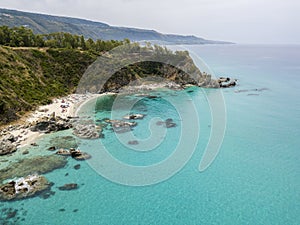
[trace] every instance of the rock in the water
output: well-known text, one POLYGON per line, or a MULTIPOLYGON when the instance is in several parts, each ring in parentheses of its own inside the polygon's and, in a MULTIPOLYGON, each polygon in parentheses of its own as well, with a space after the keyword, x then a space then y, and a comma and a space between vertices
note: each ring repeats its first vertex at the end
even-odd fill
POLYGON ((71 154, 69 150, 61 149, 59 149, 56 153, 56 154, 64 156, 70 156, 71 154))
POLYGON ((62 191, 67 190, 74 190, 78 188, 78 185, 75 183, 68 183, 70 184, 66 184, 58 188, 60 190, 64 190, 62 191))
POLYGON ((13 163, 12 163, 7 167, 0 170, 0 184, 3 180, 10 179, 13 177, 24 177, 30 174, 36 173, 41 174, 42 174, 53 171, 53 170, 64 167, 67 163, 67 160, 63 157, 55 155, 51 155, 49 156, 39 156, 31 158, 26 158, 17 162, 13 163))
POLYGON ((76 138, 72 136, 57 136, 59 137, 55 137, 50 140, 50 143, 54 151, 57 148, 62 148, 66 149, 73 148, 77 148, 79 144, 79 140, 76 138))
POLYGON ((92 157, 88 154, 84 152, 79 151, 81 150, 76 150, 75 148, 71 148, 70 150, 61 149, 56 152, 56 154, 64 156, 70 156, 75 159, 78 160, 86 160, 91 158, 92 157))
POLYGON ((17 149, 17 147, 15 143, 13 142, 16 142, 17 138, 16 139, 13 135, 9 134, 10 135, 6 135, 1 138, 0 139, 0 156, 3 155, 11 154, 12 153, 16 151, 17 149))
POLYGON ((80 164, 76 164, 74 167, 75 170, 79 170, 81 166, 80 164))
POLYGON ((101 136, 98 134, 102 131, 101 130, 97 130, 96 126, 92 124, 85 125, 83 124, 78 124, 74 127, 73 134, 76 136, 83 139, 97 139, 101 136))
POLYGON ((71 157, 76 159, 77 160, 86 160, 91 158, 92 157, 88 154, 84 152, 79 151, 81 150, 70 149, 70 151, 71 157))
POLYGON ((164 125, 164 127, 169 128, 175 127, 178 125, 172 121, 174 120, 170 118, 169 118, 164 121, 157 121, 156 124, 157 125, 159 126, 164 125))
POLYGON ((54 146, 52 146, 47 149, 50 151, 55 151, 56 149, 56 147, 54 146))
POLYGON ((14 200, 26 198, 35 196, 36 195, 49 188, 50 184, 45 177, 37 175, 29 175, 29 176, 10 181, 0 186, 0 200, 14 200))
POLYGON ((131 128, 137 125, 137 123, 136 122, 132 122, 119 120, 105 120, 105 122, 111 124, 114 131, 114 132, 119 133, 123 133, 131 131, 131 128))
POLYGON ((136 145, 140 143, 136 140, 132 140, 134 141, 128 141, 128 144, 131 145, 136 145))
POLYGON ((29 152, 30 151, 26 150, 21 153, 24 155, 29 154, 29 152))
POLYGON ((123 119, 130 120, 143 119, 145 115, 141 114, 130 114, 125 116, 124 115, 123 119))

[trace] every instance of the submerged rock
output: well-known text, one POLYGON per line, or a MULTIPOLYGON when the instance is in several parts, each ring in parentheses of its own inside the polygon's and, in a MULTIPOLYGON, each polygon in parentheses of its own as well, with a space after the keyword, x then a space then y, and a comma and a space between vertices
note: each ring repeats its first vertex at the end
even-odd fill
POLYGON ((57 188, 60 190, 64 190, 62 191, 69 190, 74 190, 78 188, 78 185, 75 183, 68 183, 70 184, 66 184, 60 187, 57 188))
POLYGON ((114 132, 119 133, 123 133, 131 131, 132 127, 136 126, 137 124, 136 122, 132 122, 120 120, 111 120, 107 119, 109 120, 105 120, 105 122, 111 124, 112 127, 114 132))
POLYGON ((91 158, 91 157, 88 153, 82 152, 79 150, 77 150, 73 148, 72 148, 69 150, 61 149, 56 152, 56 154, 64 156, 70 156, 75 159, 78 160, 86 160, 91 158))
POLYGON ((100 132, 103 131, 95 126, 96 125, 90 124, 87 125, 83 124, 78 124, 74 127, 73 134, 76 136, 83 139, 98 139, 100 136, 100 132))
POLYGON ((51 146, 48 150, 54 151, 55 150, 58 148, 62 148, 66 149, 73 148, 77 148, 79 144, 79 140, 72 136, 57 136, 59 137, 55 137, 50 140, 50 143, 52 147, 51 146))
POLYGON ((44 174, 63 167, 67 164, 67 160, 63 157, 55 155, 52 155, 48 156, 39 156, 30 158, 26 158, 21 160, 17 162, 12 163, 7 167, 3 169, 0 170, 0 182, 1 182, 7 179, 11 179, 15 177, 24 177, 34 173, 43 174, 44 174))
POLYGON ((140 143, 136 140, 132 140, 134 141, 128 141, 128 144, 131 145, 138 145, 140 143))
POLYGON ((0 200, 16 200, 35 196, 36 195, 49 188, 50 184, 45 177, 37 175, 30 175, 26 177, 21 177, 21 178, 10 181, 0 186, 0 200))
POLYGON ((79 170, 81 167, 81 165, 80 164, 76 164, 74 167, 75 170, 79 170))
POLYGON ((157 120, 156 125, 161 126, 163 125, 164 127, 169 128, 175 127, 178 125, 172 121, 174 120, 170 118, 169 118, 164 121, 158 121, 157 120))

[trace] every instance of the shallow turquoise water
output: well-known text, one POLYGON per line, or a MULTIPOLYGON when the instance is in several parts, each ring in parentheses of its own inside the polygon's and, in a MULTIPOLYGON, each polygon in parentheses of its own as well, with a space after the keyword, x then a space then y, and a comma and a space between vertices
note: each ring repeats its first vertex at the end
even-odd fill
MULTIPOLYGON (((146 114, 145 118, 138 122, 138 126, 133 131, 137 138, 143 139, 150 136, 149 124, 152 117, 172 118, 178 127, 169 129, 157 149, 147 152, 134 151, 119 142, 111 131, 106 130, 104 139, 91 141, 81 141, 80 148, 96 156, 100 146, 105 146, 112 155, 121 161, 134 165, 150 165, 161 161, 173 152, 180 137, 183 118, 189 114, 189 109, 182 100, 187 95, 193 100, 199 116, 196 126, 200 125, 199 141, 194 153, 183 169, 166 181, 153 185, 142 187, 125 186, 112 182, 101 176, 86 162, 81 162, 81 167, 78 171, 72 167, 79 162, 70 159, 67 167, 47 174, 47 178, 55 183, 53 189, 56 193, 48 199, 35 198, 9 203, 0 203, 3 208, 11 207, 19 210, 20 224, 300 224, 300 181, 299 177, 300 169, 299 135, 300 113, 299 89, 300 85, 300 46, 246 46, 233 45, 229 46, 190 46, 189 48, 202 58, 218 76, 226 75, 239 79, 239 87, 223 90, 226 106, 227 125, 223 143, 218 156, 211 166, 201 174, 198 170, 199 163, 209 138, 212 121, 206 95, 214 95, 215 90, 192 88, 181 92, 163 91, 154 94, 162 98, 141 100, 132 111, 146 114), (60 191, 56 188, 66 183, 79 183, 79 189, 71 191, 60 191), (173 106, 164 100, 170 97, 183 106, 182 114, 173 106), (235 93, 235 90, 249 90, 251 91, 235 93), (253 91, 262 88, 269 88, 262 91, 253 91)), ((96 119, 110 117, 110 111, 96 113, 96 119)), ((122 102, 130 101, 137 96, 126 96, 122 102)), ((39 141, 46 146, 51 136, 39 141)), ((191 143, 186 143, 186 149, 191 148, 191 143)), ((91 104, 91 111, 95 110, 91 104)))

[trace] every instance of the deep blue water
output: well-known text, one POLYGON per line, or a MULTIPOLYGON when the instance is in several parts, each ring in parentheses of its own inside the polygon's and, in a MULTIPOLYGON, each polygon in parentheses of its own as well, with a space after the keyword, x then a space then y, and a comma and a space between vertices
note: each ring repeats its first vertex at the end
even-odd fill
MULTIPOLYGON (((237 87, 223 90, 226 109, 226 126, 225 135, 218 156, 207 170, 199 172, 198 167, 211 134, 212 120, 208 99, 220 90, 193 88, 182 91, 158 91, 152 94, 161 97, 156 99, 148 99, 137 96, 122 96, 118 110, 119 115, 112 115, 116 118, 124 115, 127 103, 138 100, 131 111, 147 115, 133 130, 134 138, 146 146, 147 137, 156 137, 147 144, 160 143, 153 150, 145 152, 137 151, 138 146, 129 146, 121 140, 128 140, 126 134, 116 135, 108 129, 104 131, 105 139, 82 142, 80 148, 94 156, 92 162, 81 162, 80 170, 74 170, 73 166, 78 163, 70 159, 66 168, 60 169, 46 175, 49 180, 54 182, 55 195, 47 199, 34 198, 21 201, 0 203, 2 208, 11 207, 19 210, 20 224, 169 224, 300 224, 300 151, 300 100, 300 46, 279 46, 214 45, 210 46, 190 46, 186 47, 202 59, 217 76, 230 76, 239 80, 237 87), (147 181, 153 181, 166 173, 170 167, 161 167, 151 176, 147 173, 127 178, 128 171, 116 167, 105 169, 105 156, 100 152, 104 147, 114 157, 120 161, 135 166, 147 166, 164 162, 177 148, 181 139, 188 140, 183 146, 180 157, 171 164, 183 164, 175 175, 164 181, 152 185, 137 187, 123 185, 109 180, 110 176, 123 181, 128 179, 128 183, 147 181), (171 117, 178 126, 168 129, 158 126, 153 118, 167 119, 171 117), (70 182, 79 183, 79 190, 60 192, 57 187, 70 182), (193 149, 193 137, 198 137, 198 142, 190 160, 183 160, 186 153, 193 149), (150 131, 157 131, 160 135, 155 135, 150 131), (193 117, 197 111, 196 119, 193 117)), ((107 96, 98 100, 98 110, 95 115, 95 120, 111 116, 111 112, 100 108, 111 98, 107 96)), ((49 136, 39 141, 42 147, 49 140, 49 136)), ((91 104, 86 106, 93 112, 96 108, 91 104)), ((202 68, 202 64, 197 58, 196 61, 202 68)))

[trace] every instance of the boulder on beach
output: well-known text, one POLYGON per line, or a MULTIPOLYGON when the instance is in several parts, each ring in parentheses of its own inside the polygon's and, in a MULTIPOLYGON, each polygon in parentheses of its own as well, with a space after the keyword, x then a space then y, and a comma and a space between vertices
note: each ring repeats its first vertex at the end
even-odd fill
POLYGON ((10 154, 16 151, 17 149, 17 147, 15 143, 17 140, 18 139, 11 134, 9 134, 0 138, 0 156, 10 154))
POLYGON ((59 117, 51 116, 53 117, 48 117, 42 118, 39 120, 33 123, 31 127, 30 126, 30 130, 34 132, 47 133, 55 132, 69 129, 73 127, 71 122, 70 119, 67 119, 59 117))
POLYGON ((35 175, 30 175, 16 179, 10 181, 0 186, 0 200, 8 201, 21 199, 35 196, 40 193, 50 188, 51 184, 49 183, 45 177, 39 175, 33 174, 35 175))

